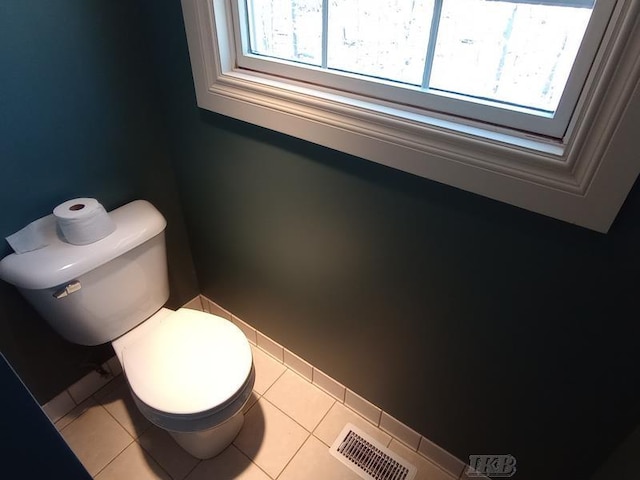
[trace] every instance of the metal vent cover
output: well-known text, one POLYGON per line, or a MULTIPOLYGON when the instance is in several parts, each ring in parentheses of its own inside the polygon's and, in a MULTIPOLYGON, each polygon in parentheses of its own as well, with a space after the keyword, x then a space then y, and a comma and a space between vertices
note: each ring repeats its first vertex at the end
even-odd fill
POLYGON ((413 480, 417 473, 417 468, 398 455, 388 449, 352 424, 347 423, 330 448, 330 454, 337 459, 365 480, 413 480))

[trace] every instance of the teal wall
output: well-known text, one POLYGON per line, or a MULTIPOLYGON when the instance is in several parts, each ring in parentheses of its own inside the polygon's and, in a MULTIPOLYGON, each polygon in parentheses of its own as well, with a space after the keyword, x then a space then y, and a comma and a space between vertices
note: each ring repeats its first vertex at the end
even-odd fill
MULTIPOLYGON (((5 0, 0 3, 0 162, 2 173, 0 177, 0 237, 4 237, 33 220, 47 214, 61 201, 81 196, 97 197, 109 210, 140 197, 151 201, 167 216, 172 295, 170 304, 177 306, 191 299, 198 291, 174 178, 170 167, 166 133, 154 104, 154 93, 150 87, 145 41, 138 29, 141 12, 136 3, 105 0, 66 0, 55 2, 31 0, 5 0)), ((90 370, 93 364, 113 355, 110 347, 86 348, 70 344, 51 331, 13 287, 0 281, 0 348, 40 402, 47 401, 90 370)), ((0 258, 11 252, 4 240, 0 246, 0 258)))
POLYGON ((147 2, 158 77, 164 79, 167 116, 170 120, 175 166, 201 289, 204 294, 464 460, 476 453, 511 453, 518 459, 518 479, 585 478, 640 420, 640 362, 637 281, 640 271, 640 191, 636 186, 608 235, 599 234, 211 113, 196 109, 178 1, 147 2))
POLYGON ((212 141, 215 148, 181 160, 179 168, 189 231, 202 292, 277 341, 463 459, 475 452, 507 452, 517 457, 522 478, 583 478, 640 419, 639 330, 636 320, 640 233, 640 190, 634 189, 610 234, 606 236, 541 217, 482 198, 216 116, 201 114, 196 128, 204 130, 202 149, 212 141))

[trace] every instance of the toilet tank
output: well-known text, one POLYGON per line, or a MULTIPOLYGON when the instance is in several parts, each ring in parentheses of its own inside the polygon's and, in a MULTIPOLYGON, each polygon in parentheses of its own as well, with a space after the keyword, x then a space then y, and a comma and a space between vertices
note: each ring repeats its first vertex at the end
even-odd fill
POLYGON ((59 334, 73 343, 84 345, 98 345, 115 339, 141 323, 162 307, 168 298, 169 291, 164 233, 167 221, 149 202, 138 200, 109 212, 116 226, 115 231, 103 239, 88 245, 70 245, 60 237, 53 222, 46 233, 47 246, 30 252, 9 255, 0 261, 0 278, 16 286, 21 293, 59 334))

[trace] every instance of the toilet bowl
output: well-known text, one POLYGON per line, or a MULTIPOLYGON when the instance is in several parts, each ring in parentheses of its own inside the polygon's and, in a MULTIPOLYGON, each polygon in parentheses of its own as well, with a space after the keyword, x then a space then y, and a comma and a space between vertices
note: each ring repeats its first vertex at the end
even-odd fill
POLYGON ((203 459, 213 457, 229 445, 244 424, 242 410, 251 395, 255 379, 251 350, 246 338, 239 328, 227 320, 207 313, 183 308, 174 312, 163 308, 146 321, 112 342, 137 407, 145 417, 155 425, 168 431, 178 444, 195 457, 203 459))
POLYGON ((208 313, 184 308, 173 311, 163 307, 169 296, 164 230, 167 222, 149 202, 137 200, 108 213, 116 226, 114 233, 94 243, 80 246, 67 243, 52 224, 43 232, 45 247, 29 252, 9 255, 0 261, 0 278, 16 286, 20 292, 61 336, 74 343, 91 346, 111 342, 122 368, 136 406, 149 421, 168 432, 182 448, 197 458, 211 458, 228 446, 241 429, 244 421, 243 410, 251 394, 255 379, 251 349, 242 331, 230 321, 208 313))

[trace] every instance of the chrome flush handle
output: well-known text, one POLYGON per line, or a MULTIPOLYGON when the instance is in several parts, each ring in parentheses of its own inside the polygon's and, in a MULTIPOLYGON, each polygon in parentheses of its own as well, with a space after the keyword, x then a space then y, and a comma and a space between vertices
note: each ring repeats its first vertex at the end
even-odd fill
POLYGON ((74 280, 65 286, 59 289, 52 294, 56 299, 60 299, 65 297, 70 294, 75 292, 81 289, 81 284, 78 280, 74 280))

